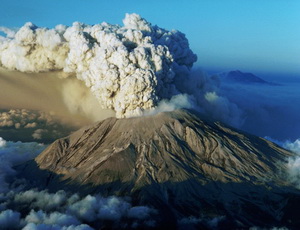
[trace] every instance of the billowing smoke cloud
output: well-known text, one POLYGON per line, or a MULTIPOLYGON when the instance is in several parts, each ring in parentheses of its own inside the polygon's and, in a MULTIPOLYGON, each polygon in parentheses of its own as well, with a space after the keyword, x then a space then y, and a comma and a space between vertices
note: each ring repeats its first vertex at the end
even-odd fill
POLYGON ((59 25, 53 29, 39 28, 31 23, 26 24, 16 32, 11 32, 0 44, 0 65, 6 68, 26 72, 36 72, 60 70, 83 81, 90 91, 71 78, 69 82, 62 84, 63 99, 69 110, 73 113, 78 113, 90 117, 94 120, 99 120, 99 114, 106 113, 103 109, 111 109, 115 111, 117 117, 126 117, 153 114, 158 112, 181 108, 195 108, 210 117, 236 127, 241 127, 245 120, 245 109, 239 106, 237 102, 227 97, 227 94, 220 85, 219 77, 211 77, 201 71, 190 69, 197 58, 189 48, 189 44, 184 34, 178 31, 168 31, 157 26, 153 26, 137 14, 126 14, 123 27, 104 23, 91 26, 76 22, 70 27, 59 25))
POLYGON ((190 103, 185 108, 193 108, 204 114, 204 115, 213 119, 219 121, 223 122, 235 127, 240 127, 244 123, 244 119, 245 115, 243 110, 235 103, 227 98, 227 91, 224 95, 221 82, 218 76, 210 76, 206 73, 198 69, 193 69, 186 75, 183 74, 178 77, 176 84, 180 92, 188 95, 190 103))
POLYGON ((66 80, 62 85, 62 94, 63 100, 65 104, 69 111, 73 114, 78 114, 87 117, 93 121, 98 121, 108 117, 114 117, 115 115, 113 111, 108 109, 104 109, 100 107, 98 102, 92 93, 79 81, 73 78, 66 80))
POLYGON ((6 110, 15 109, 22 109, 40 111, 50 114, 56 120, 58 120, 66 126, 71 125, 78 128, 95 121, 101 120, 111 116, 115 116, 112 110, 107 110, 101 109, 95 97, 83 82, 74 77, 67 77, 66 73, 60 72, 34 73, 25 73, 14 71, 10 71, 0 68, 0 109, 6 110))
POLYGON ((173 111, 177 109, 186 108, 192 108, 194 107, 194 103, 193 98, 186 94, 180 94, 174 96, 169 100, 163 100, 159 102, 158 106, 154 109, 152 109, 144 111, 143 115, 147 116, 149 115, 153 115, 162 112, 173 111))
MULTIPOLYGON (((197 58, 190 49, 185 35, 178 31, 169 31, 152 25, 137 14, 127 14, 123 22, 124 26, 106 24, 88 25, 76 22, 70 27, 59 25, 52 29, 40 28, 31 23, 27 23, 17 31, 1 28, 8 35, 0 39, 0 66, 8 69, 26 72, 62 71, 69 82, 61 83, 62 100, 73 114, 80 114, 98 120, 113 115, 112 110, 116 111, 116 117, 126 117, 151 114, 156 112, 185 107, 196 109, 213 119, 218 120, 260 136, 271 136, 277 139, 287 139, 288 135, 294 135, 292 139, 299 135, 295 127, 299 127, 300 121, 298 116, 300 107, 291 104, 300 101, 299 96, 291 95, 290 87, 269 85, 264 81, 257 81, 255 86, 247 79, 241 82, 243 77, 241 72, 237 84, 233 81, 222 81, 222 75, 210 76, 198 70, 190 69, 197 58), (83 82, 85 86, 74 80, 74 76, 83 82), (290 129, 294 130, 293 134, 286 134, 290 129), (178 104, 178 98, 184 99, 178 104), (111 109, 106 112, 102 109, 111 109)), ((39 138, 38 132, 34 137, 39 138)))
POLYGON ((0 64, 5 68, 27 72, 37 72, 59 70, 69 73, 76 74, 77 78, 84 81, 96 97, 100 107, 115 110, 117 117, 126 117, 136 115, 141 115, 143 111, 156 107, 161 99, 168 99, 179 93, 175 83, 178 75, 187 74, 196 60, 196 56, 189 48, 188 42, 183 33, 174 30, 170 31, 154 26, 136 14, 126 14, 123 27, 104 23, 91 26, 76 22, 70 27, 59 25, 53 29, 39 28, 31 23, 27 23, 14 34, 12 33, 0 41, 0 64))
POLYGON ((45 190, 40 191, 35 188, 28 189, 30 183, 25 180, 17 178, 15 171, 12 167, 33 158, 43 150, 46 146, 36 143, 27 143, 6 141, 2 138, 0 138, 0 200, 0 226, 4 229, 43 229, 87 230, 103 228, 107 226, 117 229, 127 228, 138 228, 139 226, 154 227, 156 222, 153 218, 156 214, 156 210, 146 206, 132 206, 129 198, 111 197, 103 197, 99 195, 89 195, 82 197, 75 193, 70 193, 61 190, 51 193, 45 190))

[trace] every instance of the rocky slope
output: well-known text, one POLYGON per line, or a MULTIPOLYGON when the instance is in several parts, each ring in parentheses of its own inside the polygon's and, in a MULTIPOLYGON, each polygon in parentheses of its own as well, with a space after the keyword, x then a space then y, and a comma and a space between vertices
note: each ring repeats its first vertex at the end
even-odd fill
POLYGON ((60 175, 67 183, 84 185, 91 191, 99 191, 105 195, 124 195, 131 196, 134 202, 149 205, 157 209, 163 222, 176 219, 179 224, 183 217, 192 216, 202 219, 196 223, 203 228, 210 228, 210 224, 203 224, 203 218, 214 219, 218 218, 224 222, 226 227, 276 226, 288 223, 292 226, 299 224, 298 217, 291 220, 285 214, 299 203, 295 202, 298 198, 297 191, 289 188, 284 178, 285 165, 286 159, 293 154, 264 139, 240 132, 220 124, 202 120, 195 112, 184 110, 161 113, 153 116, 123 119, 110 118, 80 130, 65 138, 57 140, 35 159, 39 168, 60 175))

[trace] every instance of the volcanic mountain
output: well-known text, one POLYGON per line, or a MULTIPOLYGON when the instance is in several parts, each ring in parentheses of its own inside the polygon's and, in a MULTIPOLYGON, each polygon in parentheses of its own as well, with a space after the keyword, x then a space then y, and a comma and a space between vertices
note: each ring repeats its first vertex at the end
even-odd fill
POLYGON ((222 80, 223 79, 232 82, 244 84, 263 84, 276 85, 276 84, 269 82, 268 82, 257 76, 251 73, 245 73, 238 70, 234 71, 226 72, 220 74, 222 80))
POLYGON ((288 226, 292 228, 299 225, 300 214, 289 215, 299 204, 299 195, 297 190, 290 187, 284 176, 287 158, 293 154, 266 140, 252 135, 243 133, 219 123, 201 119, 198 113, 187 110, 177 110, 177 111, 161 113, 151 116, 121 119, 109 118, 88 127, 83 128, 67 137, 57 140, 35 159, 37 166, 48 174, 46 186, 55 186, 54 175, 60 175, 60 180, 65 182, 64 187, 77 185, 91 192, 100 192, 105 195, 111 195, 130 196, 135 204, 149 205, 157 210, 160 223, 172 223, 173 227, 186 223, 184 218, 192 216, 196 218, 197 228, 202 229, 218 227, 212 224, 219 221, 223 223, 218 225, 220 229, 248 228, 252 226, 270 227, 275 226, 288 226))

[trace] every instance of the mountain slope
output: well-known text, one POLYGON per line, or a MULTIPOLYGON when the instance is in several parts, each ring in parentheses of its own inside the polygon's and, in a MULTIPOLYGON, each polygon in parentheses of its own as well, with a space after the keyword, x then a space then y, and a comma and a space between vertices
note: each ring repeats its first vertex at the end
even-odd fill
MULTIPOLYGON (((228 226, 272 226, 290 221, 283 213, 287 206, 294 208, 300 202, 294 203, 295 191, 286 187, 288 184, 281 172, 285 172, 285 162, 291 153, 266 140, 251 135, 245 134, 217 123, 201 120, 196 113, 185 110, 161 113, 153 116, 124 119, 109 118, 89 127, 84 128, 65 138, 57 140, 35 159, 39 168, 59 174, 69 183, 84 185, 92 191, 99 191, 105 195, 122 195, 131 196, 134 203, 149 205, 158 210, 163 221, 178 220, 191 215, 203 218, 217 218, 225 217, 228 226)), ((296 218, 288 224, 294 225, 296 218)))
POLYGON ((58 140, 35 159, 41 169, 47 169, 83 183, 91 183, 95 185, 117 181, 134 183, 135 187, 140 187, 145 184, 155 182, 162 183, 168 181, 177 182, 184 181, 192 177, 202 182, 210 180, 225 182, 232 181, 236 182, 260 180, 264 178, 280 179, 275 177, 277 168, 275 164, 279 161, 284 161, 290 153, 281 149, 268 141, 248 135, 242 134, 218 124, 205 123, 194 114, 183 111, 178 111, 171 113, 163 113, 153 116, 138 118, 123 119, 109 118, 90 127, 79 130, 69 137, 58 140))

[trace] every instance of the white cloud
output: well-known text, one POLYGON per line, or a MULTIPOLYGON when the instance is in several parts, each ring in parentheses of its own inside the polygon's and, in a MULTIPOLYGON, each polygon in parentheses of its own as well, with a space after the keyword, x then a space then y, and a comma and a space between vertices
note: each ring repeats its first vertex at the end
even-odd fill
POLYGON ((0 212, 0 225, 2 229, 17 229, 19 227, 20 223, 20 216, 21 216, 19 212, 17 212, 10 210, 7 210, 0 212))
POLYGON ((286 173, 287 179, 299 189, 300 189, 300 139, 296 139, 294 142, 288 141, 283 141, 285 142, 279 141, 269 137, 264 137, 267 139, 277 144, 282 147, 295 153, 295 155, 288 158, 287 161, 287 165, 286 163, 287 168, 286 173))
POLYGON ((149 207, 143 206, 132 206, 130 202, 122 198, 113 196, 105 198, 99 195, 88 195, 82 198, 77 194, 68 193, 62 190, 52 193, 45 190, 41 191, 35 189, 23 190, 31 186, 26 180, 22 181, 23 185, 15 187, 11 182, 16 182, 19 178, 15 177, 14 165, 21 163, 33 158, 46 147, 37 143, 32 143, 12 142, 1 139, 2 145, 0 148, 0 170, 1 174, 0 187, 1 191, 0 196, 0 228, 4 226, 11 229, 24 227, 24 229, 45 229, 90 230, 95 222, 100 226, 103 221, 114 221, 115 226, 122 226, 126 220, 135 221, 137 226, 146 222, 155 223, 150 217, 155 211, 149 207), (6 208, 8 207, 15 207, 11 210, 6 208), (8 175, 11 180, 6 180, 8 175))
POLYGON ((111 197, 105 198, 98 196, 93 196, 89 195, 84 198, 72 204, 68 208, 68 213, 75 215, 79 219, 86 221, 93 221, 97 219, 110 220, 118 221, 123 217, 127 217, 137 219, 147 219, 153 211, 150 207, 141 206, 131 207, 131 204, 126 201, 116 197, 111 197))
MULTIPOLYGON (((75 129, 69 120, 62 120, 59 116, 49 112, 40 111, 25 109, 14 109, 6 110, 2 109, 4 110, 0 110, 0 136, 8 138, 11 140, 34 141, 38 141, 42 143, 52 141, 59 138, 69 135, 71 131, 75 129)), ((88 103, 88 101, 83 101, 84 103, 88 103)), ((98 118, 101 116, 100 114, 98 118)))
POLYGON ((9 185, 6 181, 6 177, 14 175, 15 171, 12 167, 16 165, 22 163, 35 157, 43 150, 44 150, 45 146, 41 144, 32 142, 25 143, 19 142, 4 141, 2 137, 0 140, 1 144, 0 151, 0 192, 4 192, 8 190, 9 185))
POLYGON ((296 152, 294 153, 300 154, 300 139, 298 139, 293 142, 288 141, 284 142, 283 147, 290 150, 291 151, 296 152))
POLYGON ((113 220, 118 220, 123 216, 125 216, 128 211, 131 207, 132 206, 128 203, 115 197, 111 197, 107 199, 102 199, 100 202, 100 206, 98 210, 98 218, 102 219, 113 220))
POLYGON ((1 136, 0 138, 0 148, 2 148, 6 146, 6 142, 1 136))
POLYGON ((37 211, 31 210, 31 212, 26 216, 25 220, 27 223, 42 224, 50 225, 67 226, 75 225, 75 226, 80 224, 79 220, 72 216, 57 212, 56 211, 49 214, 45 213, 42 211, 41 210, 37 211))
POLYGON ((187 95, 188 94, 179 94, 174 96, 169 100, 164 100, 160 101, 157 107, 153 109, 144 111, 143 115, 145 116, 154 115, 158 113, 163 112, 173 111, 177 109, 186 108, 188 109, 193 107, 193 99, 192 97, 187 95))
POLYGON ((36 129, 32 135, 33 138, 37 140, 43 139, 42 138, 43 133, 47 133, 47 130, 43 129, 36 129))
POLYGON ((44 191, 26 190, 28 191, 17 193, 15 196, 15 202, 18 203, 24 203, 28 205, 29 207, 34 208, 39 208, 43 210, 49 211, 50 210, 54 210, 61 206, 67 202, 67 197, 65 192, 61 190, 55 193, 48 193, 45 189, 44 191))
POLYGON ((73 225, 69 226, 61 226, 55 225, 39 224, 29 223, 22 229, 25 230, 92 230, 94 229, 85 224, 83 224, 76 226, 73 225))
POLYGON ((13 38, 15 35, 16 31, 9 28, 0 26, 0 31, 5 33, 7 38, 13 38))

